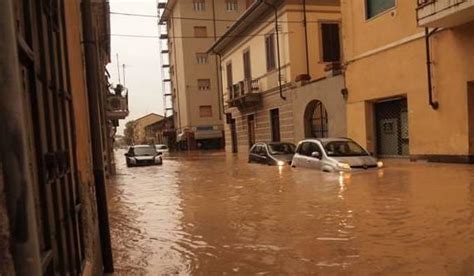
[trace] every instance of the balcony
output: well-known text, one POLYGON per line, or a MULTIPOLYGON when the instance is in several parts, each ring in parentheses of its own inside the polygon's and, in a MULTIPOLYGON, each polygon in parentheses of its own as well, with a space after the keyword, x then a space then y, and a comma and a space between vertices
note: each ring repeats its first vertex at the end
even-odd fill
POLYGON ((109 94, 107 97, 107 104, 106 108, 107 112, 107 118, 111 120, 120 120, 124 119, 129 115, 128 102, 128 92, 125 96, 114 94, 109 94))
POLYGON ((422 27, 441 27, 446 28, 453 27, 474 21, 474 0, 417 0, 418 7, 417 8, 417 17, 418 25, 422 27))
POLYGON ((243 109, 257 106, 261 104, 262 99, 258 80, 245 80, 235 84, 230 88, 228 88, 228 101, 229 107, 236 107, 239 109, 243 109))

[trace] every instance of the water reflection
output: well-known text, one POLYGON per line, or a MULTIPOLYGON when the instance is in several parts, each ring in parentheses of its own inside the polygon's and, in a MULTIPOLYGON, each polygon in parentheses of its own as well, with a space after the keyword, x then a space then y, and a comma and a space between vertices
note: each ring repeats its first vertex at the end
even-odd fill
POLYGON ((381 171, 363 172, 348 174, 331 174, 287 167, 272 167, 246 163, 246 156, 226 155, 222 153, 194 153, 170 156, 161 167, 133 168, 119 167, 121 173, 109 187, 114 252, 119 273, 156 275, 161 274, 277 274, 340 273, 369 274, 373 273, 446 274, 474 274, 473 250, 474 246, 474 194, 473 190, 474 168, 467 166, 387 162, 387 168, 381 171))

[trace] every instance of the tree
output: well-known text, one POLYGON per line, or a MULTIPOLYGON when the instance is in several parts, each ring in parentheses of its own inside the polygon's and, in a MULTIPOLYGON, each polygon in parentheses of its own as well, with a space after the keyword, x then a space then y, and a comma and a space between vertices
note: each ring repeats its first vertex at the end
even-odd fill
POLYGON ((131 120, 132 121, 128 121, 125 125, 124 135, 124 139, 127 145, 131 145, 134 141, 134 129, 135 121, 131 120))

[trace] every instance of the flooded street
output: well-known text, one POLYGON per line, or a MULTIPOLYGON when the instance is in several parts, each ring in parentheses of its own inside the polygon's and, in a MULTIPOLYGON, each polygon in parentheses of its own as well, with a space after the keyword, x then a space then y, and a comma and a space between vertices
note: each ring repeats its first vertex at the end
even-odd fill
POLYGON ((215 152, 174 155, 165 158, 163 166, 126 168, 122 151, 117 151, 117 175, 108 187, 112 239, 117 275, 159 275, 172 274, 189 275, 240 274, 294 275, 313 274, 429 274, 474 275, 474 166, 416 163, 401 161, 386 162, 388 168, 378 171, 366 171, 343 175, 323 173, 306 169, 293 169, 288 166, 281 168, 247 163, 247 157, 215 152))

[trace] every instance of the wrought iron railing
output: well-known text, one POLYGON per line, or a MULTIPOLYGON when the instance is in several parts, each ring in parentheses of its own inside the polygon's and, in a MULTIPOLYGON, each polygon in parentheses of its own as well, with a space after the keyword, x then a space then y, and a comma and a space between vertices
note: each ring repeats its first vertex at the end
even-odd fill
POLYGON ((258 92, 260 89, 258 80, 251 80, 247 79, 249 80, 244 80, 239 82, 236 84, 232 85, 232 87, 228 87, 227 91, 229 96, 228 96, 230 101, 231 100, 247 95, 246 94, 258 92))

